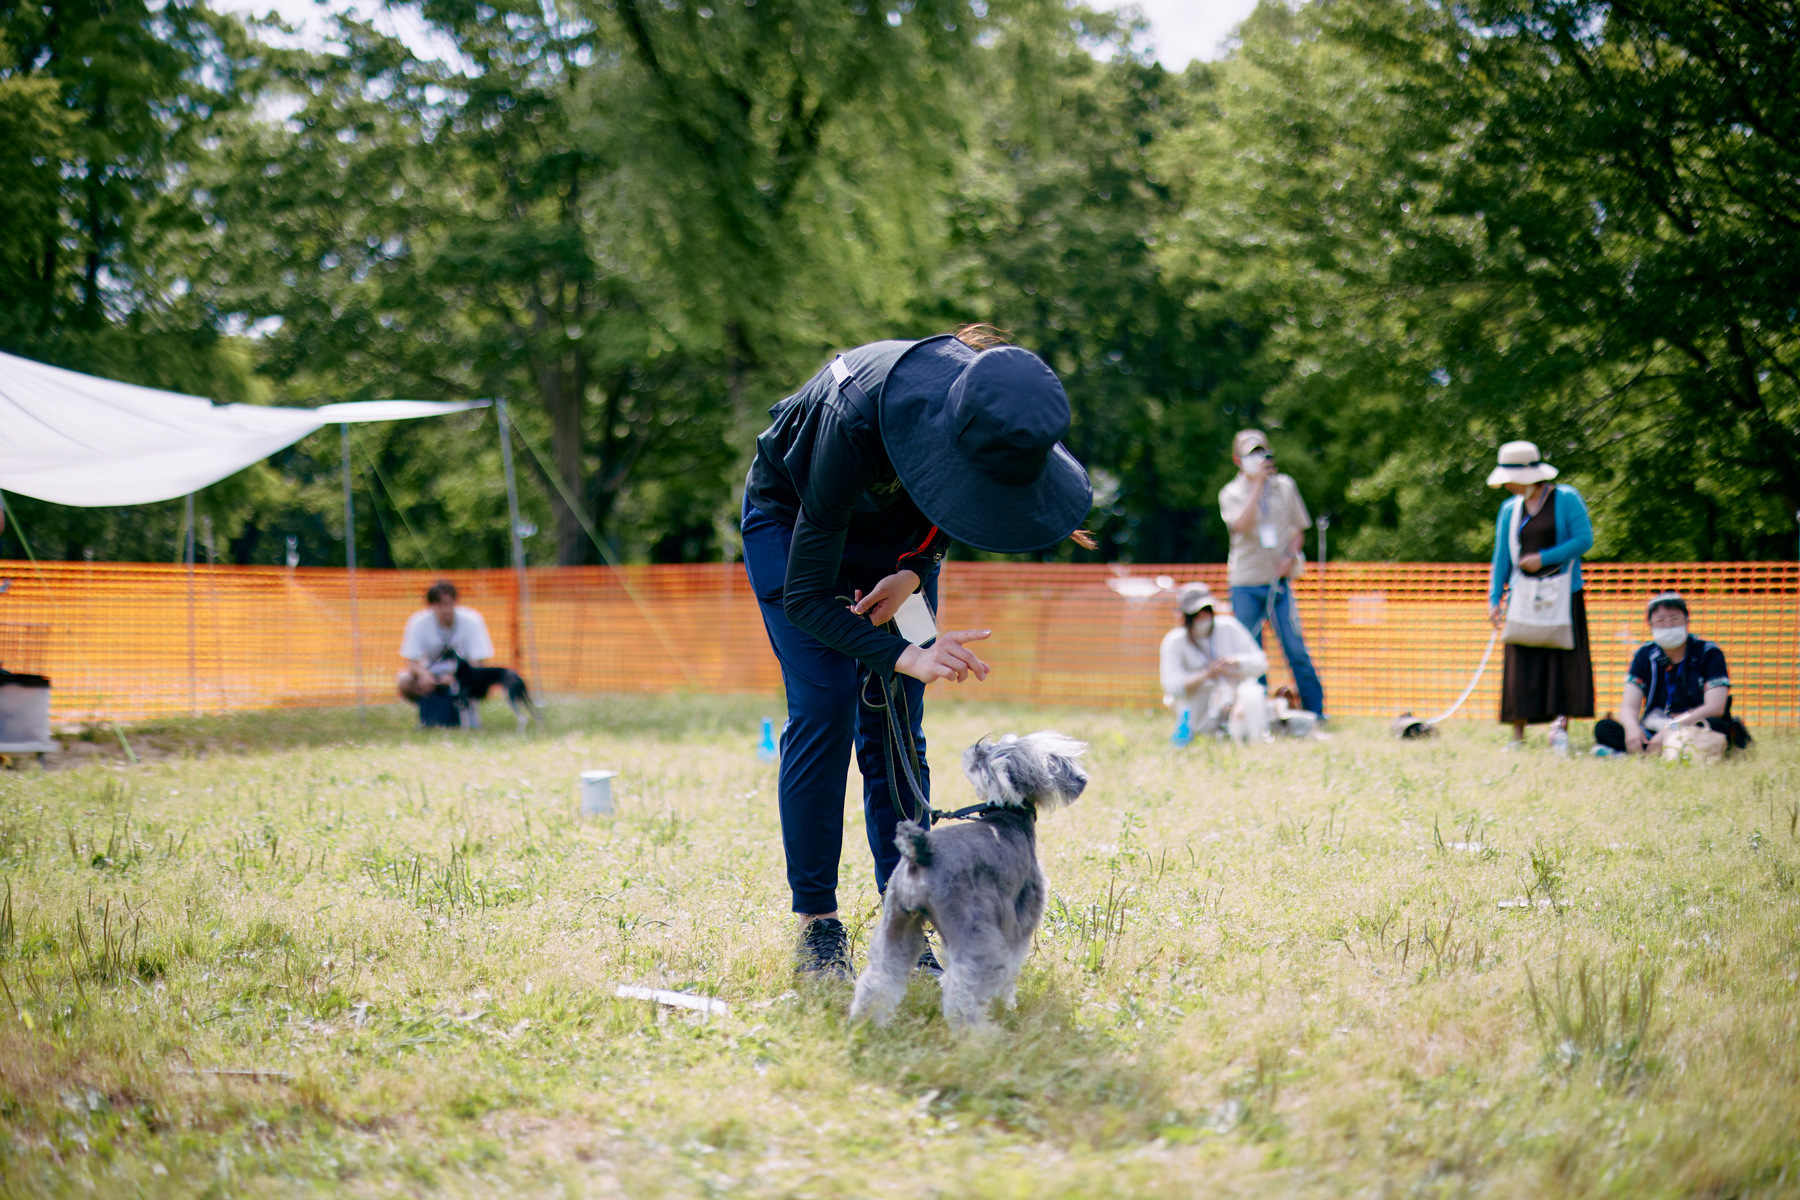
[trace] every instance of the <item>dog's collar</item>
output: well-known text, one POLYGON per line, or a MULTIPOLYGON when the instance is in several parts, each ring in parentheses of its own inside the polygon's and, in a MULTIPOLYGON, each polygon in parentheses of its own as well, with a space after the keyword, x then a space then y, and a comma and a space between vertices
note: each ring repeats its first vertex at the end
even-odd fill
POLYGON ((934 809, 930 810, 933 820, 976 819, 985 813, 1000 811, 1016 811, 1029 814, 1031 806, 1024 804, 999 803, 990 801, 969 806, 950 812, 945 812, 934 809))

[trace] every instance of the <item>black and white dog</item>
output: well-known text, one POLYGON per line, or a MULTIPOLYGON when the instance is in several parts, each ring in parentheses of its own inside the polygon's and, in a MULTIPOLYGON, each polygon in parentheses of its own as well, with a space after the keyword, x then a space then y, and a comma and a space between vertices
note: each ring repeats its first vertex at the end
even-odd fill
POLYGON ((924 924, 928 919, 940 934, 944 973, 941 982, 944 1017, 953 1025, 976 1028, 988 1023, 992 1001, 1003 997, 1010 1007, 1015 1001, 1015 981, 1046 907, 1049 884, 1036 856, 1035 826, 1038 815, 1072 803, 1085 789, 1088 777, 1078 761, 1087 745, 1052 732, 981 740, 963 753, 963 770, 987 808, 975 818, 926 829, 913 822, 900 823, 895 840, 903 858, 891 878, 866 967, 857 982, 850 1015, 886 1023, 902 997, 926 942, 924 924))

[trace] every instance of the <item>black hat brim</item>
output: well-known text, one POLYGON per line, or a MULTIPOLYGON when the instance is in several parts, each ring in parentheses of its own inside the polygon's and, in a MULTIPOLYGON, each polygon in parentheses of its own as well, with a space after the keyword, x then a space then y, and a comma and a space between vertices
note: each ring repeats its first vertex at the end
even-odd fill
POLYGON ((881 432, 886 450, 904 489, 931 522, 964 546, 995 553, 1028 553, 1056 545, 1080 527, 1092 508, 1092 486, 1084 469, 1059 442, 1051 451, 1042 474, 1032 483, 1016 485, 999 482, 977 471, 960 453, 948 418, 950 386, 979 353, 948 334, 921 341, 905 353, 888 374, 879 403, 881 432))

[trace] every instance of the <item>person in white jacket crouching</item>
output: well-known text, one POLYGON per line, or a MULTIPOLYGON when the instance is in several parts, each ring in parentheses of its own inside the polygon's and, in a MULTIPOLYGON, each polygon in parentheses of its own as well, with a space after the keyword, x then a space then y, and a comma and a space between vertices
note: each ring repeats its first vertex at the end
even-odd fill
POLYGON ((1239 742, 1262 739, 1269 732, 1270 712, 1265 690, 1257 681, 1268 669, 1267 657, 1245 626, 1232 616, 1218 611, 1211 589, 1201 583, 1187 583, 1177 589, 1177 601, 1183 624, 1167 632, 1160 646, 1160 675, 1165 704, 1173 707, 1191 736, 1228 733, 1239 742))

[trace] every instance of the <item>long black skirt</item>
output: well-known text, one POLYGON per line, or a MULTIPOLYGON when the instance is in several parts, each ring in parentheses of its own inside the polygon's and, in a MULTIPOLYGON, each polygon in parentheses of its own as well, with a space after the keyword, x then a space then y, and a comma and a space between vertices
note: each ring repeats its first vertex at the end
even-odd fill
POLYGON ((1506 644, 1500 716, 1501 723, 1525 722, 1529 724, 1549 723, 1556 717, 1591 718, 1595 712, 1595 690, 1583 591, 1577 591, 1570 597, 1574 647, 1566 650, 1506 644))

